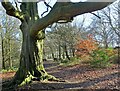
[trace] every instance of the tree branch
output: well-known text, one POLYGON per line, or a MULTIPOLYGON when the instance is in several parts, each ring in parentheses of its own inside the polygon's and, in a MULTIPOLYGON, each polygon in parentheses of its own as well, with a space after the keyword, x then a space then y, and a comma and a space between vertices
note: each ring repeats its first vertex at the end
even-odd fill
POLYGON ((47 7, 47 10, 42 13, 41 16, 42 16, 49 11, 49 7, 51 10, 52 8, 49 4, 44 1, 44 3, 47 7))
POLYGON ((100 19, 102 18, 100 16, 96 14, 91 12, 90 14, 92 14, 100 19))
POLYGON ((78 15, 84 14, 85 13, 89 13, 94 11, 99 10, 103 8, 104 8, 112 2, 81 2, 79 3, 74 3, 70 5, 66 6, 63 6, 62 9, 63 10, 61 19, 67 19, 69 17, 74 17, 78 15))
MULTIPOLYGON (((76 3, 68 2, 64 3, 66 2, 62 3, 63 2, 57 2, 49 13, 49 14, 44 17, 40 19, 32 26, 31 35, 34 36, 37 34, 38 34, 39 31, 45 28, 51 24, 60 20, 66 20, 71 19, 71 18, 76 16, 79 15, 86 13, 89 13, 94 11, 99 10, 106 7, 108 5, 112 3, 113 2, 82 2, 76 3)), ((117 0, 113 0, 115 1, 117 0)))
POLYGON ((17 18, 22 21, 24 20, 23 17, 24 19, 24 15, 22 14, 23 13, 18 10, 16 10, 14 6, 7 0, 4 0, 1 2, 3 7, 5 8, 6 12, 8 15, 13 16, 17 18))
POLYGON ((31 36, 35 36, 39 33, 38 32, 50 25, 53 24, 53 23, 58 21, 60 17, 60 10, 61 12, 60 6, 59 8, 57 4, 55 4, 50 12, 44 17, 38 20, 32 25, 31 32, 31 36))

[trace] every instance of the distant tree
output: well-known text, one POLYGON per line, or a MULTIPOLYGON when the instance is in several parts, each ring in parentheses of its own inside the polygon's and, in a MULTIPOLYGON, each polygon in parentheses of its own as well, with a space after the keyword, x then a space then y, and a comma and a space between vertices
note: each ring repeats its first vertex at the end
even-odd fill
POLYGON ((107 7, 107 12, 106 10, 102 10, 101 14, 103 15, 106 21, 106 23, 107 21, 109 25, 111 28, 111 32, 112 30, 115 35, 113 36, 115 36, 115 40, 114 40, 118 45, 117 41, 118 42, 120 43, 119 39, 120 41, 120 31, 119 33, 120 29, 120 4, 119 6, 120 2, 119 0, 118 3, 113 4, 111 7, 107 7), (113 15, 113 13, 114 13, 114 14, 113 15))
POLYGON ((114 45, 118 44, 118 42, 120 38, 120 34, 119 29, 120 31, 119 26, 120 26, 119 21, 120 14, 119 13, 120 9, 119 5, 119 1, 117 1, 117 2, 110 6, 102 10, 97 12, 96 15, 100 17, 98 18, 99 17, 94 17, 93 19, 93 23, 92 21, 90 31, 92 31, 94 36, 95 36, 95 38, 101 43, 99 44, 103 44, 105 48, 110 47, 108 46, 113 45, 114 48, 114 45))
POLYGON ((48 56, 48 58, 53 58, 54 60, 55 56, 56 48, 55 39, 57 38, 52 37, 55 35, 52 35, 49 31, 46 35, 46 40, 45 38, 44 45, 45 45, 44 48, 45 51, 48 56))
POLYGON ((69 58, 75 56, 74 51, 75 53, 75 49, 74 46, 79 36, 80 37, 82 35, 82 31, 78 28, 79 27, 71 23, 66 23, 68 24, 56 24, 58 25, 54 28, 52 28, 52 30, 48 33, 47 34, 47 39, 52 42, 51 44, 49 43, 49 45, 48 45, 48 43, 45 45, 47 45, 49 46, 52 45, 50 49, 55 49, 55 52, 57 48, 57 50, 58 54, 57 52, 59 59, 61 59, 67 57, 67 59, 71 59, 69 58), (63 54, 63 58, 62 56, 63 54))
POLYGON ((114 34, 112 30, 107 22, 103 22, 103 19, 101 19, 95 18, 92 23, 91 26, 90 31, 92 31, 92 33, 96 39, 100 44, 102 46, 105 48, 108 48, 110 43, 112 42, 113 39, 114 41, 115 36, 114 38, 114 34))
POLYGON ((2 43, 1 41, 2 51, 2 57, 3 69, 7 68, 5 67, 13 68, 11 67, 15 64, 13 64, 13 59, 14 61, 18 59, 19 59, 19 55, 20 51, 19 52, 20 48, 20 43, 21 45, 20 41, 21 42, 19 39, 20 31, 15 31, 20 29, 18 28, 17 23, 19 23, 16 19, 5 14, 5 11, 2 9, 0 13, 3 13, 0 15, 2 15, 0 19, 1 23, 1 29, 0 27, 1 31, 0 30, 1 39, 2 43))

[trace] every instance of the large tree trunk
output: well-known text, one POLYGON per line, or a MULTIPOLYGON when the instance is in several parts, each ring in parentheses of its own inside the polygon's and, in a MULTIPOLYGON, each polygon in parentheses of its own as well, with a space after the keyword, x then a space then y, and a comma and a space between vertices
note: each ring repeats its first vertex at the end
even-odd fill
POLYGON ((11 82, 7 84, 3 84, 3 89, 5 89, 6 90, 15 88, 15 86, 21 86, 29 83, 34 80, 48 80, 53 81, 51 80, 57 81, 59 80, 54 77, 55 76, 48 75, 44 68, 43 63, 43 43, 44 35, 44 31, 40 31, 38 36, 40 37, 32 37, 30 34, 30 29, 29 24, 25 23, 27 22, 22 22, 22 23, 20 27, 23 35, 22 48, 21 47, 20 63, 19 68, 11 82))
POLYGON ((21 27, 21 28, 23 35, 23 40, 21 53, 20 58, 20 63, 18 71, 17 71, 13 80, 14 83, 20 85, 18 84, 23 85, 27 83, 31 82, 32 79, 47 80, 58 80, 56 79, 52 76, 48 75, 44 68, 43 63, 43 38, 44 32, 42 31, 39 32, 40 37, 41 35, 43 36, 39 39, 35 37, 31 37, 30 32, 27 30, 25 30, 29 27, 27 25, 26 27, 24 23, 21 27))

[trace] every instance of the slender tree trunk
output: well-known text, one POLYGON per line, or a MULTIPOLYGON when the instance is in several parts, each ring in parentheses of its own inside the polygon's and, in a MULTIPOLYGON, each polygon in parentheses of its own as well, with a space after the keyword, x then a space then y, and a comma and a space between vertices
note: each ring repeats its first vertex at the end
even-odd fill
POLYGON ((52 58, 55 59, 54 54, 52 51, 52 58))
POLYGON ((74 58, 75 54, 75 50, 76 49, 72 48, 72 55, 74 58))
POLYGON ((108 47, 107 39, 104 44, 106 50, 108 47))
POLYGON ((70 60, 70 58, 68 54, 67 47, 66 43, 64 46, 64 49, 67 59, 70 60))
POLYGON ((8 59, 9 63, 9 67, 12 68, 12 64, 11 55, 11 41, 9 37, 8 42, 8 47, 9 45, 8 49, 9 47, 8 51, 9 55, 8 53, 9 58, 8 59))
POLYGON ((107 38, 104 38, 104 46, 106 50, 108 47, 107 38))
POLYGON ((62 56, 64 60, 65 58, 64 47, 63 50, 63 55, 62 56))
POLYGON ((61 60, 61 51, 60 42, 59 45, 58 44, 59 47, 59 51, 58 49, 59 53, 59 60, 61 60))
POLYGON ((51 50, 53 60, 55 58, 55 54, 53 52, 52 48, 50 48, 51 50))
MULTIPOLYGON (((55 58, 55 54, 54 56, 53 50, 51 46, 49 46, 49 47, 51 51, 52 56, 53 60, 55 58)), ((50 58, 51 58, 51 57, 50 56, 50 58)))
POLYGON ((2 45, 2 69, 3 69, 7 68, 5 66, 5 58, 4 53, 5 55, 4 50, 4 45, 3 41, 4 41, 2 37, 2 36, 1 34, 2 43, 1 47, 2 45))

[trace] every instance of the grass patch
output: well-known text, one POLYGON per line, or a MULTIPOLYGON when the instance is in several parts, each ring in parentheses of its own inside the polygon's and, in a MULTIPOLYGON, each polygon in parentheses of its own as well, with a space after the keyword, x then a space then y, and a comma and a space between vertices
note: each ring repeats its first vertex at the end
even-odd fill
POLYGON ((0 73, 4 73, 16 71, 19 69, 15 67, 11 67, 13 68, 2 69, 1 68, 0 73))
POLYGON ((79 64, 81 60, 80 59, 80 58, 75 57, 71 57, 70 60, 66 59, 63 59, 60 64, 61 65, 66 66, 70 66, 74 65, 79 64))

